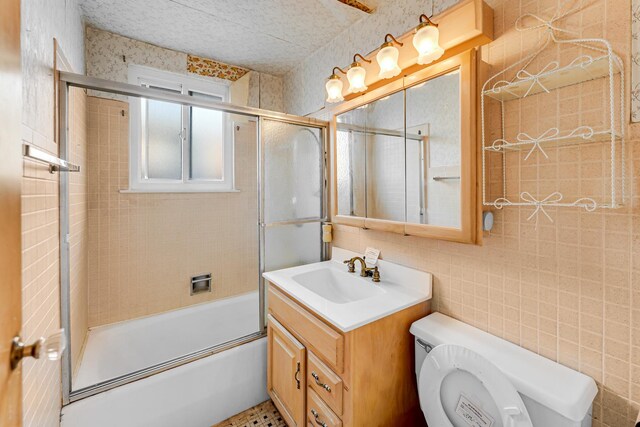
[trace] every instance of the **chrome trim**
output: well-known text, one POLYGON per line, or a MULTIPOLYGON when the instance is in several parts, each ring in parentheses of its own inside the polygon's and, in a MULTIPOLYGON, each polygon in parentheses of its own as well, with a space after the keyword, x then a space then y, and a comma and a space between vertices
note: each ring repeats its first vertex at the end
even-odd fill
POLYGON ((267 303, 266 299, 265 282, 263 275, 265 271, 265 229, 262 225, 264 220, 264 142, 263 127, 264 119, 258 116, 257 149, 257 176, 258 218, 258 258, 259 268, 258 272, 259 300, 259 329, 266 332, 267 326, 267 303))
POLYGON ((427 353, 429 353, 434 347, 433 345, 419 338, 416 338, 416 344, 422 348, 427 353))
POLYGON ((149 377, 156 374, 221 352, 265 337, 267 333, 261 332, 257 332, 219 345, 214 346, 151 366, 143 369, 92 385, 72 392, 68 403, 74 402, 134 381, 149 377))
MULTIPOLYGON (((265 286, 262 274, 265 260, 264 233, 265 228, 261 225, 264 218, 264 158, 262 125, 265 119, 321 129, 323 136, 326 154, 328 122, 310 118, 296 116, 254 108, 233 105, 228 103, 197 99, 186 95, 166 93, 162 91, 65 72, 59 72, 59 79, 61 83, 59 92, 60 152, 61 157, 68 157, 68 104, 69 88, 74 87, 172 102, 199 107, 216 109, 229 113, 252 116, 258 118, 257 139, 257 170, 259 260, 259 306, 260 315, 258 332, 186 355, 77 390, 72 389, 70 346, 62 353, 62 368, 61 377, 63 406, 114 388, 220 352, 261 338, 266 336, 266 311, 265 286)), ((69 239, 61 236, 68 236, 69 224, 68 192, 69 188, 68 174, 60 174, 60 232, 61 324, 65 331, 67 342, 71 344, 70 316, 69 239)), ((326 191, 323 187, 323 218, 319 218, 314 222, 323 222, 326 215, 326 191)), ((327 178, 326 170, 323 177, 326 188, 327 178)), ((323 257, 325 250, 327 245, 323 245, 323 257)))
POLYGON ((319 217, 315 218, 304 218, 293 220, 289 220, 277 221, 269 223, 259 223, 263 227, 268 228, 276 226, 281 226, 301 224, 320 222, 326 222, 328 218, 324 217, 319 217))
POLYGON ((41 162, 47 163, 49 166, 50 173, 59 172, 80 172, 80 166, 71 163, 67 161, 52 155, 32 145, 24 143, 23 146, 23 156, 41 162))
MULTIPOLYGON (((62 401, 63 405, 70 403, 70 394, 72 387, 71 345, 70 294, 70 262, 69 186, 69 174, 60 174, 59 181, 59 203, 60 259, 60 321, 68 344, 61 357, 61 373, 62 401)), ((59 131, 59 155, 67 159, 69 152, 68 129, 68 119, 69 110, 68 106, 69 90, 68 85, 60 84, 58 89, 59 131)))
MULTIPOLYGON (((330 204, 329 206, 329 198, 330 192, 328 187, 329 183, 329 167, 330 169, 329 161, 330 157, 329 146, 329 126, 322 128, 323 148, 323 155, 321 169, 322 178, 323 182, 321 187, 322 207, 322 217, 327 218, 324 222, 328 222, 330 204)), ((321 260, 328 260, 330 256, 330 243, 323 242, 323 236, 322 223, 320 229, 321 260)))
POLYGON ((459 180, 462 178, 459 176, 435 176, 432 178, 434 181, 451 180, 459 180))
POLYGON ((292 115, 250 107, 234 105, 229 103, 195 98, 185 94, 173 93, 151 88, 113 81, 61 71, 59 79, 70 85, 87 89, 109 92, 127 96, 141 97, 199 107, 216 109, 225 112, 235 114, 265 117, 275 120, 320 128, 328 126, 328 122, 310 118, 292 115))
POLYGON ((365 128, 365 127, 352 124, 342 123, 337 123, 337 131, 347 132, 362 133, 368 135, 375 135, 396 137, 419 141, 423 139, 423 135, 406 133, 403 131, 392 130, 388 129, 374 128, 365 128))

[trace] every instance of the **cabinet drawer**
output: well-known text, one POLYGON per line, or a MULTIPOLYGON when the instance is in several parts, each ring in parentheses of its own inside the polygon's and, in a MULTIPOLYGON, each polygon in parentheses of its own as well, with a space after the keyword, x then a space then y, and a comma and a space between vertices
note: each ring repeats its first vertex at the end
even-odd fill
POLYGON ((332 371, 312 353, 308 351, 307 358, 307 383, 335 413, 340 416, 342 415, 343 395, 343 384, 341 378, 332 371))
POLYGON ((270 286, 268 292, 268 299, 269 309, 275 318, 285 325, 286 327, 313 348, 315 353, 321 357, 339 372, 343 372, 344 346, 344 339, 342 335, 328 326, 274 287, 270 286))
POLYGON ((334 413, 331 410, 312 389, 307 389, 307 416, 310 421, 320 426, 333 427, 342 427, 342 422, 338 416, 334 413))

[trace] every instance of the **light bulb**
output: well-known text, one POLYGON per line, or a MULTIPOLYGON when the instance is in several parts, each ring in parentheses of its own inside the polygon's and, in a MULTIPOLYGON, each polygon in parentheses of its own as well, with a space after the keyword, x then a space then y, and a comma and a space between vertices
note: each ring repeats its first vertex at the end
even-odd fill
POLYGON ((381 48, 376 57, 378 63, 380 67, 379 78, 385 79, 394 77, 400 74, 401 70, 398 65, 398 61, 399 51, 395 46, 391 45, 386 45, 385 47, 381 48))
POLYGON ((350 84, 349 89, 349 93, 355 93, 362 92, 368 89, 365 83, 366 71, 360 64, 356 62, 351 66, 347 72, 347 78, 350 84))
POLYGON ((426 24, 422 24, 417 30, 413 38, 413 44, 419 54, 417 63, 421 65, 426 65, 440 58, 444 54, 444 49, 439 44, 439 29, 433 25, 426 24))
POLYGON ((327 98, 326 101, 330 103, 335 103, 343 101, 344 99, 342 95, 343 82, 341 80, 337 75, 333 74, 326 83, 327 98))

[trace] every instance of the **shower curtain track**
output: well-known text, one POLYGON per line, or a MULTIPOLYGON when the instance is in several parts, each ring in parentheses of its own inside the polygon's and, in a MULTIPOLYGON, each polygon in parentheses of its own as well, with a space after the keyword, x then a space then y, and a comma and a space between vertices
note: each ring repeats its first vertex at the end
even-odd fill
MULTIPOLYGON (((74 87, 125 96, 138 97, 196 107, 215 109, 226 113, 256 117, 260 123, 265 119, 321 129, 323 140, 323 150, 322 167, 324 185, 322 189, 322 216, 317 218, 309 218, 268 225, 275 226, 297 223, 324 222, 328 211, 327 191, 328 145, 328 122, 316 119, 204 99, 195 98, 188 95, 173 93, 151 88, 111 81, 63 71, 58 71, 59 151, 60 159, 69 160, 69 88, 74 87)), ((63 354, 61 376, 63 405, 115 388, 235 347, 266 336, 264 281, 261 276, 264 269, 264 246, 263 225, 264 212, 263 195, 262 130, 260 124, 257 129, 258 169, 257 175, 259 246, 258 260, 259 266, 258 288, 259 294, 260 323, 258 332, 242 337, 142 369, 78 390, 72 390, 72 370, 70 352, 68 348, 63 354)), ((60 206, 60 266, 61 292, 61 322, 67 341, 71 343, 70 294, 69 186, 68 174, 61 174, 59 202, 60 206)), ((321 254, 324 260, 328 254, 328 244, 321 244, 321 254)))

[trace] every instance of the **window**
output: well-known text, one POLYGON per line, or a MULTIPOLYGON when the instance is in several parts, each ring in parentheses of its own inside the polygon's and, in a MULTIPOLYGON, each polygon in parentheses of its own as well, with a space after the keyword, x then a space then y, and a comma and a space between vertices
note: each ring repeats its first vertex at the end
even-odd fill
MULTIPOLYGON (((142 98, 131 98, 130 131, 130 191, 167 192, 216 191, 233 191, 233 149, 232 124, 228 113, 216 110, 142 98)), ((212 101, 229 102, 229 87, 222 83, 207 81, 201 78, 170 73, 136 65, 129 65, 129 83, 212 101)))

